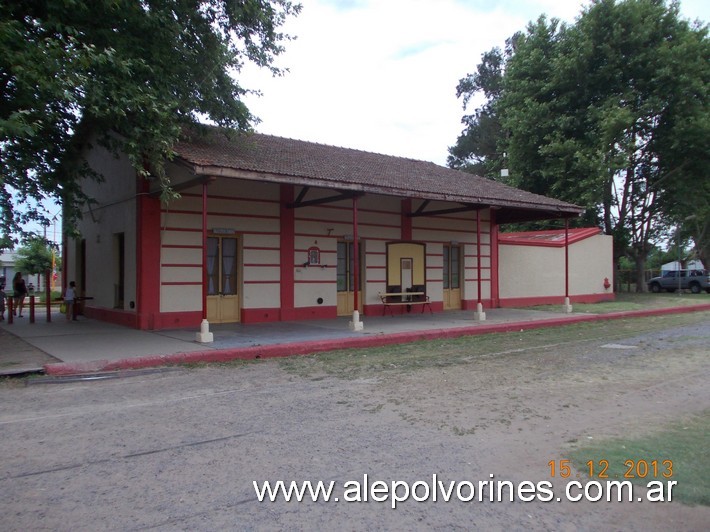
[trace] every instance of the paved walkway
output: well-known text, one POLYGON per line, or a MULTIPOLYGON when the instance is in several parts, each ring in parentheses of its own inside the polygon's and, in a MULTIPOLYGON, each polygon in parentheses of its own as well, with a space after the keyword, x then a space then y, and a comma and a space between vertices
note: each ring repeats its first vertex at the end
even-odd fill
POLYGON ((274 323, 213 325, 214 343, 202 344, 195 342, 196 328, 162 331, 141 331, 80 317, 78 321, 67 321, 58 313, 54 314, 51 323, 47 323, 42 314, 32 325, 27 318, 18 319, 11 325, 0 321, 0 374, 18 373, 43 370, 53 374, 83 373, 182 363, 224 361, 239 358, 261 358, 310 353, 349 347, 367 347, 427 339, 537 328, 584 321, 710 309, 710 305, 671 309, 657 309, 600 315, 574 314, 516 309, 487 309, 486 321, 475 321, 472 311, 451 311, 433 314, 416 312, 399 316, 363 316, 365 327, 363 332, 352 332, 348 326, 349 318, 274 323))

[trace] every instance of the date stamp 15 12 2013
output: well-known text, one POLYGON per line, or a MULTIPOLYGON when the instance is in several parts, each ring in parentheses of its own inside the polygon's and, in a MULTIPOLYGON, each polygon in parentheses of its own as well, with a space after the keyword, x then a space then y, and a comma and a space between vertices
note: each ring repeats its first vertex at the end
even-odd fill
MULTIPOLYGON (((635 479, 657 479, 662 478, 669 479, 673 477, 673 461, 668 459, 663 460, 655 459, 651 460, 641 459, 638 460, 628 459, 623 462, 623 473, 617 475, 613 475, 614 478, 635 479)), ((588 477, 592 478, 605 479, 610 478, 609 468, 611 463, 605 459, 598 460, 590 460, 586 462, 588 477)), ((559 460, 550 460, 548 463, 551 477, 569 478, 574 474, 569 460, 564 459, 559 460)), ((578 479, 581 475, 577 474, 578 479)))

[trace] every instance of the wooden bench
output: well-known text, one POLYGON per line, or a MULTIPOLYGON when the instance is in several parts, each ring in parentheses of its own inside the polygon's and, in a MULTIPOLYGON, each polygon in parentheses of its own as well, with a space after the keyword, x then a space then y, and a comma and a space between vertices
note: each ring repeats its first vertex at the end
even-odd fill
POLYGON ((384 306, 383 309, 383 316, 388 308, 393 317, 392 306, 406 306, 408 311, 410 311, 412 305, 422 305, 422 313, 423 313, 427 305, 432 315, 433 313, 430 302, 430 298, 423 292, 390 292, 386 293, 380 293, 378 294, 384 306))

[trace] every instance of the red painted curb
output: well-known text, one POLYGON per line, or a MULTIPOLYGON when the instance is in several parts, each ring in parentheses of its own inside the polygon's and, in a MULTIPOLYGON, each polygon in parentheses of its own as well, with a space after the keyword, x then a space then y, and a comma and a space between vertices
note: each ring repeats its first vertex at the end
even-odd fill
POLYGON ((693 306, 617 312, 597 315, 579 315, 541 320, 483 325, 444 329, 438 329, 346 338, 279 344, 242 348, 233 348, 161 355, 147 355, 111 361, 101 360, 86 362, 67 362, 48 364, 43 367, 48 375, 70 375, 142 368, 180 364, 226 362, 239 359, 248 359, 271 358, 311 354, 342 349, 375 347, 426 340, 538 329, 588 322, 656 316, 670 314, 680 314, 710 310, 710 304, 693 306))

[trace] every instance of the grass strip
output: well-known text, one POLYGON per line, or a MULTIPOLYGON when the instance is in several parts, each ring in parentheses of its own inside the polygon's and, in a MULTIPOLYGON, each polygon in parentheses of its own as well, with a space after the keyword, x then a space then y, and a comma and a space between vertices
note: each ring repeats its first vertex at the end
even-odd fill
POLYGON ((636 439, 612 439, 588 445, 571 452, 569 458, 578 470, 589 476, 591 466, 594 480, 601 480, 597 477, 607 463, 606 475, 609 479, 629 480, 633 483, 645 486, 649 481, 658 480, 665 482, 670 479, 678 482, 673 489, 673 500, 684 504, 710 506, 710 456, 708 452, 710 429, 710 409, 700 414, 676 423, 658 432, 636 439), (672 474, 669 478, 669 463, 664 461, 672 461, 672 474))
POLYGON ((305 377, 320 373, 347 379, 366 378, 395 371, 405 372, 434 367, 445 367, 469 363, 476 358, 495 355, 510 356, 534 349, 543 349, 561 344, 603 340, 607 342, 634 337, 650 332, 657 332, 667 328, 698 323, 710 319, 710 312, 695 313, 584 323, 516 332, 497 333, 448 339, 429 340, 374 348, 337 350, 313 355, 286 358, 279 360, 280 367, 286 371, 305 377))

